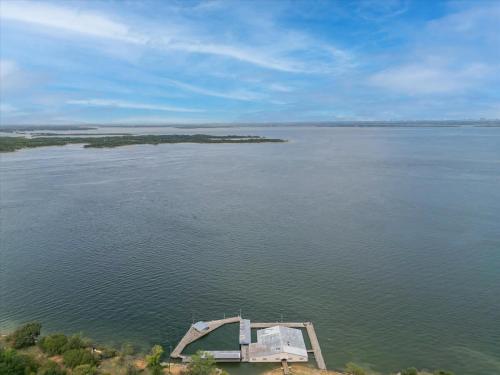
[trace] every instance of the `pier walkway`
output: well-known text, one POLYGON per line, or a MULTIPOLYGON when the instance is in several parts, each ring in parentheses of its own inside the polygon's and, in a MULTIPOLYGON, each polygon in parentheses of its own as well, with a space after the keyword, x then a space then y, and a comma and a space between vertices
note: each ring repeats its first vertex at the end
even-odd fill
POLYGON ((317 364, 318 368, 322 370, 326 370, 326 364, 322 355, 322 354, 319 342, 312 322, 307 322, 303 324, 305 324, 307 331, 311 344, 317 364))
POLYGON ((199 331, 192 325, 187 332, 172 352, 171 354, 171 358, 180 358, 185 360, 187 356, 183 356, 182 353, 186 346, 204 336, 216 329, 226 324, 235 323, 239 323, 241 318, 239 316, 235 317, 232 317, 219 320, 215 320, 207 322, 206 323, 208 327, 204 331, 199 331))

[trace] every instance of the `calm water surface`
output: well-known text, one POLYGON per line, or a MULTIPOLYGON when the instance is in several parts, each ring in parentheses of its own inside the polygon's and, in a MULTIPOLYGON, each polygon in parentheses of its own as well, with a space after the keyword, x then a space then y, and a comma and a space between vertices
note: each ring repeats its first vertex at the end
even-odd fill
MULTIPOLYGON (((289 139, 285 144, 210 144, 145 145, 108 149, 83 149, 78 145, 33 149, 0 155, 1 232, 0 247, 0 330, 6 331, 23 322, 35 319, 42 321, 45 331, 81 332, 102 342, 116 344, 129 340, 143 347, 156 343, 175 345, 193 319, 212 319, 239 313, 255 320, 310 320, 314 321, 328 367, 339 368, 349 361, 359 362, 379 371, 393 371, 401 367, 446 368, 463 375, 500 374, 500 128, 285 128, 273 128, 200 130, 150 129, 146 132, 168 133, 258 134, 289 139)), ((231 348, 237 345, 234 329, 229 327, 197 345, 231 348)), ((231 372, 244 372, 247 366, 232 367, 231 372)))

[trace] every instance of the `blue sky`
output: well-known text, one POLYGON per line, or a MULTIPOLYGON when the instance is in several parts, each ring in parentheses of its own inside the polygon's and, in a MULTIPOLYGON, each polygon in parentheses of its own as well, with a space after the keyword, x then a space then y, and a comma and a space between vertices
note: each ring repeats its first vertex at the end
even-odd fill
POLYGON ((0 119, 2 124, 131 123, 172 123, 365 120, 500 118, 500 1, 371 0, 367 1, 172 1, 33 1, 1 0, 0 5, 0 82, 1 96, 0 119))

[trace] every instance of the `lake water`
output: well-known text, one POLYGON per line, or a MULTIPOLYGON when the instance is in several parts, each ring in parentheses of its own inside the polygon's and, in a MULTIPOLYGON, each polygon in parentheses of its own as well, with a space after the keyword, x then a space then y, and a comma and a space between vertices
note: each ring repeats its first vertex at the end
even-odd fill
MULTIPOLYGON (((1 240, 0 265, 0 330, 6 331, 27 320, 40 320, 46 332, 81 332, 101 342, 117 344, 127 340, 145 348, 152 344, 176 345, 193 319, 215 319, 239 313, 256 321, 305 320, 314 321, 328 368, 340 368, 350 360, 380 371, 393 371, 402 367, 445 368, 462 375, 500 374, 500 128, 334 128, 278 127, 274 128, 199 129, 191 130, 153 128, 141 132, 170 133, 248 134, 287 138, 288 144, 208 144, 144 145, 107 149, 84 149, 77 145, 26 150, 0 155, 1 240)), ((198 345, 232 348, 238 344, 234 328, 213 335, 198 345)), ((230 372, 248 372, 248 366, 232 366, 230 372)), ((129 132, 137 129, 111 129, 129 132)))

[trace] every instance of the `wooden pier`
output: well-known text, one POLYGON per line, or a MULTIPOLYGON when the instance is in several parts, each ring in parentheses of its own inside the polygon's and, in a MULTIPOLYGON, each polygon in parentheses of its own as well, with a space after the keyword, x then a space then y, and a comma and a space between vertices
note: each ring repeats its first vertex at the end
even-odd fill
POLYGON ((322 370, 326 370, 326 364, 322 355, 322 354, 319 342, 312 322, 307 322, 303 324, 305 324, 307 331, 311 344, 317 364, 318 368, 322 370))
MULTIPOLYGON (((185 347, 216 329, 226 324, 236 323, 240 323, 242 318, 239 316, 204 322, 206 324, 206 328, 200 331, 193 327, 192 325, 172 352, 170 357, 182 359, 183 362, 190 362, 190 356, 181 354, 185 348, 185 347)), ((319 342, 312 322, 251 322, 250 326, 253 329, 258 329, 267 328, 279 325, 292 328, 306 329, 312 349, 307 350, 308 353, 314 353, 314 355, 318 368, 322 370, 326 370, 326 364, 323 358, 319 342)), ((241 362, 248 362, 248 345, 241 345, 241 362)), ((284 362, 283 368, 286 373, 288 370, 288 364, 284 362)))
POLYGON ((282 363, 282 367, 283 373, 284 375, 288 375, 290 374, 290 370, 286 359, 284 359, 280 362, 282 363))
POLYGON ((170 356, 173 358, 181 358, 184 362, 189 360, 188 356, 181 355, 183 350, 184 350, 186 346, 204 336, 216 329, 226 324, 235 323, 240 322, 241 317, 237 317, 225 318, 225 319, 209 321, 206 323, 208 327, 206 330, 200 331, 191 326, 187 332, 172 352, 170 356))

